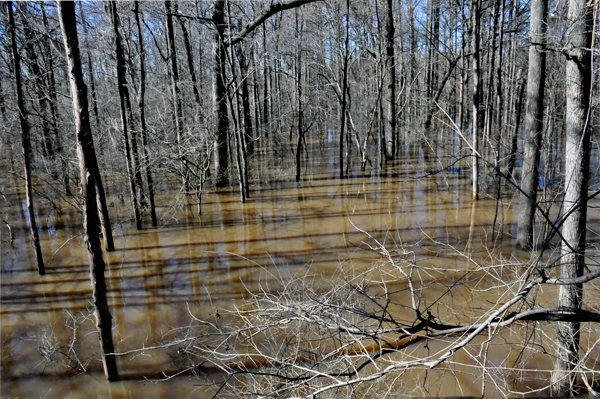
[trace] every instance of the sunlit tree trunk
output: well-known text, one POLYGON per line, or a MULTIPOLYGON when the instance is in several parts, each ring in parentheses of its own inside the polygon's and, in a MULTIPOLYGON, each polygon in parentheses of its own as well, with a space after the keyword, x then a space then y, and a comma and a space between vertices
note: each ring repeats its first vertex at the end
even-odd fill
POLYGON ((543 109, 546 69, 546 51, 543 46, 546 40, 548 5, 548 0, 531 0, 529 63, 527 85, 527 99, 525 119, 524 148, 524 153, 521 177, 521 190, 517 236, 517 247, 526 250, 531 250, 533 245, 533 234, 539 177, 540 149, 542 141, 543 119, 543 109))
MULTIPOLYGON (((562 229, 563 238, 561 264, 561 277, 570 278, 583 275, 585 259, 587 200, 590 160, 590 98, 592 74, 592 59, 591 55, 593 16, 594 7, 589 5, 585 0, 569 0, 566 37, 568 42, 568 55, 566 63, 566 109, 565 184, 564 209, 565 220, 562 229)), ((579 323, 559 322, 557 327, 556 348, 556 358, 552 378, 554 394, 558 396, 573 396, 576 374, 572 372, 579 362, 579 323)), ((582 284, 560 286, 558 303, 560 307, 582 308, 583 288, 582 284)))
POLYGON ((133 117, 126 77, 126 68, 121 37, 119 30, 120 25, 116 7, 116 2, 110 2, 115 41, 117 65, 117 71, 118 89, 120 100, 121 126, 123 133, 124 146, 126 163, 129 180, 131 200, 133 208, 137 230, 142 230, 142 223, 136 185, 136 181, 142 180, 135 177, 134 174, 139 174, 139 169, 134 173, 134 168, 129 140, 129 134, 134 134, 133 129, 133 117))
POLYGON ((148 188, 152 226, 157 226, 157 220, 154 196, 154 186, 151 168, 149 158, 146 122, 145 113, 145 100, 146 82, 145 59, 145 54, 143 38, 140 22, 139 11, 139 1, 134 1, 134 13, 137 27, 138 43, 138 48, 140 71, 140 80, 139 99, 138 103, 140 115, 140 125, 144 158, 145 171, 148 188))
POLYGON ((114 347, 111 334, 112 324, 112 319, 108 306, 106 294, 107 289, 104 274, 105 268, 99 234, 99 224, 96 197, 96 176, 99 176, 97 163, 90 126, 87 93, 87 88, 84 82, 77 33, 75 13, 75 3, 58 1, 58 10, 60 23, 69 71, 69 77, 75 124, 77 149, 83 198, 84 222, 84 229, 90 263, 90 275, 93 294, 94 313, 99 334, 103 365, 106 378, 110 381, 118 381, 119 377, 114 352, 114 347))
MULTIPOLYGON (((104 240, 104 246, 105 250, 110 252, 115 250, 111 224, 107 206, 106 197, 100 173, 98 168, 94 168, 92 172, 96 173, 95 179, 96 189, 97 204, 99 208, 99 216, 102 233, 104 240)), ((93 70, 90 55, 88 51, 88 71, 90 80, 92 100, 94 107, 94 112, 96 116, 96 122, 98 129, 99 127, 98 112, 96 106, 97 103, 95 95, 93 75, 93 70)), ((84 22, 83 27, 84 35, 87 29, 84 22)), ((83 15, 81 10, 80 14, 83 22, 83 15)))
POLYGON ((32 151, 30 139, 30 127, 27 119, 22 84, 20 58, 17 48, 15 23, 12 2, 7 2, 6 6, 8 10, 10 43, 13 61, 17 99, 17 104, 22 136, 22 143, 24 159, 24 168, 26 191, 26 199, 30 231, 31 235, 34 252, 39 274, 44 276, 45 270, 41 248, 39 234, 35 218, 35 211, 33 195, 32 177, 31 165, 32 151))

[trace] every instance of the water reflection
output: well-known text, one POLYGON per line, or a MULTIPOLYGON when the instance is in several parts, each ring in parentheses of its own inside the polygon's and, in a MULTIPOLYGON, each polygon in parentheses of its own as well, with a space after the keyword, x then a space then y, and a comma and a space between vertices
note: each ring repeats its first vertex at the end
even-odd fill
MULTIPOLYGON (((153 229, 147 223, 139 233, 125 224, 122 236, 115 237, 116 252, 105 254, 109 300, 113 312, 115 342, 119 352, 160 343, 165 333, 189 323, 188 307, 193 307, 196 316, 214 318, 217 310, 241 305, 247 294, 261 290, 276 292, 286 278, 309 263, 311 275, 327 280, 339 272, 339 264, 350 261, 355 270, 368 269, 376 258, 375 254, 357 248, 365 237, 361 230, 386 243, 416 244, 424 235, 485 255, 486 236, 494 216, 495 202, 489 199, 472 204, 466 170, 454 169, 449 176, 440 174, 424 179, 413 178, 439 166, 429 146, 418 145, 401 148, 403 156, 383 171, 371 170, 344 180, 334 179, 335 150, 329 145, 321 159, 314 152, 310 156, 319 161, 310 163, 300 184, 275 176, 269 178, 270 184, 256 183, 247 204, 240 203, 238 192, 225 190, 204 195, 201 216, 197 217, 192 199, 179 210, 164 207, 173 199, 166 195, 156 197, 163 213, 170 212, 168 223, 153 229), (330 169, 321 169, 324 161, 330 169)), ((14 249, 2 243, 2 368, 3 388, 13 396, 65 395, 84 386, 93 395, 102 391, 110 397, 127 397, 134 388, 135 394, 156 397, 200 397, 206 388, 195 387, 187 380, 174 380, 154 386, 105 383, 96 359, 86 366, 93 372, 81 375, 57 365, 43 366, 36 348, 44 334, 53 337, 48 344, 70 341, 74 330, 65 327, 65 317, 86 317, 90 299, 88 260, 81 234, 81 222, 77 213, 65 205, 62 212, 48 211, 40 224, 48 275, 40 277, 34 271, 26 228, 26 209, 13 207, 16 238, 14 249), (66 374, 73 377, 64 380, 53 377, 66 374)), ((126 379, 135 379, 175 368, 167 353, 157 353, 119 359, 120 373, 126 379)), ((98 359, 92 322, 80 325, 79 358, 98 359)), ((430 261, 451 268, 464 268, 464 260, 437 257, 430 261)), ((505 231, 514 231, 514 216, 509 206, 503 208, 505 231)), ((423 255, 434 248, 413 247, 423 255)), ((511 247, 503 248, 507 256, 513 255, 511 247)), ((11 201, 19 198, 19 191, 12 193, 11 201)))

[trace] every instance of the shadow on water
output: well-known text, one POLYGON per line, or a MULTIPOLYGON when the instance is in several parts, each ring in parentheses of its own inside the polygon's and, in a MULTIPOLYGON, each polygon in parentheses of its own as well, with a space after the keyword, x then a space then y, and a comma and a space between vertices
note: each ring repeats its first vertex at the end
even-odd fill
MULTIPOLYGON (((443 263, 448 270, 447 275, 422 277, 421 284, 453 284, 454 271, 462 273, 465 262, 456 256, 440 255, 435 247, 422 241, 425 236, 463 249, 468 247, 473 256, 486 257, 496 202, 487 198, 472 207, 466 166, 456 166, 447 174, 418 179, 413 178, 440 167, 428 148, 413 144, 402 149, 406 156, 388 164, 384 170, 374 168, 342 180, 335 177, 336 155, 332 145, 326 145, 323 149, 309 154, 310 162, 300 183, 291 182, 292 174, 269 176, 269 183, 255 182, 248 203, 241 204, 236 190, 226 189, 204 194, 201 217, 196 216, 194 199, 187 198, 179 208, 166 206, 173 200, 164 192, 177 193, 179 188, 174 186, 158 195, 159 215, 170 215, 160 227, 135 231, 129 223, 123 223, 122 235, 115 239, 116 252, 105 254, 109 302, 113 311, 118 351, 159 344, 167 332, 190 323, 188 307, 194 306, 196 317, 214 318, 215 310, 242 307, 246 298, 257 292, 277 293, 284 284, 300 276, 306 276, 325 284, 349 270, 367 270, 380 258, 364 247, 374 238, 389 245, 404 245, 427 262, 443 263)), ((36 351, 34 338, 51 331, 59 338, 68 340, 65 317, 87 313, 91 295, 86 247, 80 236, 81 220, 76 212, 66 210, 61 213, 40 209, 41 236, 48 264, 46 277, 42 278, 34 274, 24 212, 20 205, 13 205, 11 212, 15 233, 14 249, 3 243, 1 264, 2 380, 11 382, 7 391, 14 395, 43 394, 51 387, 57 395, 87 384, 90 395, 108 390, 100 375, 93 373, 81 375, 56 367, 45 370, 36 351), (58 382, 59 376, 69 376, 69 382, 58 382), (40 384, 35 390, 30 384, 40 384)), ((167 353, 119 359, 121 374, 125 380, 162 377, 162 370, 176 371, 167 353)), ((155 392, 143 386, 138 390, 155 397, 187 395, 192 389, 188 379, 175 379, 158 385, 155 392)), ((81 327, 84 338, 81 355, 95 360, 93 324, 89 322, 81 327)), ((510 198, 504 200, 501 222, 507 235, 514 231, 514 218, 510 198)), ((117 398, 132 387, 124 383, 113 386, 117 398)), ((18 190, 8 194, 12 204, 20 204, 22 197, 18 190)), ((398 280, 387 284, 402 293, 407 282, 398 280)), ((507 247, 500 250, 507 256, 524 256, 507 247)), ((129 217, 125 211, 111 216, 122 221, 129 217)), ((94 362, 90 370, 99 370, 94 362)))

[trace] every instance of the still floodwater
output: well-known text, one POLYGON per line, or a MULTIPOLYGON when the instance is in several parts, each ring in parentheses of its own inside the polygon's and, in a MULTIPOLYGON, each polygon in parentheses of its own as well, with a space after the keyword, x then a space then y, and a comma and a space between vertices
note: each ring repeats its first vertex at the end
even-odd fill
MULTIPOLYGON (((427 236, 465 248, 471 238, 470 248, 484 258, 487 254, 483 245, 489 237, 497 210, 495 199, 484 199, 472 206, 467 172, 414 179, 425 172, 427 149, 416 146, 409 149, 381 175, 367 173, 341 181, 328 161, 315 160, 308 169, 303 182, 295 184, 292 173, 256 177, 248 203, 242 204, 236 191, 221 191, 204 195, 201 218, 197 216, 193 199, 186 199, 164 185, 157 201, 161 226, 153 228, 147 223, 139 233, 126 218, 125 204, 116 195, 112 196, 116 252, 105 254, 116 349, 120 352, 157 344, 170 330, 190 324, 189 311, 199 318, 214 319, 218 311, 240 306, 251 293, 261 290, 275 291, 296 273, 303 273, 326 281, 340 273, 340 268, 367 269, 375 259, 374 254, 357 247, 366 237, 362 230, 391 245, 401 242, 411 246, 427 236)), ((6 211, 15 236, 14 246, 10 246, 5 234, 2 238, 2 396, 26 398, 49 397, 105 397, 116 398, 203 397, 214 389, 199 386, 198 380, 185 376, 154 384, 143 383, 145 377, 158 378, 163 370, 168 376, 179 370, 167 351, 148 352, 142 356, 125 356, 117 359, 123 382, 109 384, 104 380, 97 352, 97 337, 91 320, 85 321, 91 295, 87 254, 81 236, 81 218, 69 205, 62 204, 62 215, 51 209, 40 210, 40 221, 47 276, 39 276, 35 270, 26 228, 25 207, 21 193, 14 189, 15 181, 4 181, 4 191, 10 207, 6 211), (43 352, 55 351, 52 365, 44 361, 43 352)), ((515 233, 515 220, 511 206, 515 198, 505 197, 497 215, 496 232, 501 228, 505 234, 515 233)), ((445 385, 441 379, 433 395, 480 395, 479 384, 445 385)), ((431 261, 455 264, 465 261, 439 255, 431 261)), ((509 238, 503 255, 524 258, 525 254, 513 253, 509 238)), ((432 257, 423 246, 412 247, 419 255, 432 257)), ((598 227, 598 211, 592 210, 588 219, 598 227)))

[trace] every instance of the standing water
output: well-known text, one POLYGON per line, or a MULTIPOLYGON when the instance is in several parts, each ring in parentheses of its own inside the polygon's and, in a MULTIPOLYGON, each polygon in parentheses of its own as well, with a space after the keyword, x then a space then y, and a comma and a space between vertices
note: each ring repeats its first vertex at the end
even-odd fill
MULTIPOLYGON (((530 258, 528 254, 513 250, 518 196, 503 195, 498 206, 493 194, 475 203, 471 199, 468 163, 431 176, 427 172, 439 169, 442 163, 425 143, 403 147, 400 158, 381 171, 368 169, 339 180, 331 150, 313 151, 300 183, 293 182, 293 167, 271 168, 257 172, 248 201, 243 205, 235 189, 205 193, 200 217, 193 198, 179 194, 179 188, 164 180, 158 190, 160 227, 152 228, 148 220, 140 232, 127 217, 127 206, 117 194, 109 200, 115 231, 115 252, 104 254, 116 351, 127 354, 117 357, 122 382, 109 383, 104 380, 93 318, 90 309, 91 292, 87 254, 82 235, 82 216, 64 201, 53 207, 40 207, 38 216, 47 276, 38 276, 28 235, 26 209, 20 181, 3 180, 3 192, 6 196, 6 222, 11 226, 14 240, 2 229, 1 285, 2 289, 2 396, 14 398, 58 397, 159 398, 211 397, 218 389, 206 382, 224 380, 219 370, 207 368, 200 376, 179 372, 189 366, 176 356, 177 346, 145 351, 135 350, 166 344, 198 319, 218 324, 235 323, 229 311, 245 308, 247 299, 262 292, 276 293, 300 277, 325 287, 366 271, 381 261, 380 255, 368 249, 376 240, 388 248, 405 248, 423 268, 436 267, 449 271, 443 279, 436 272, 420 277, 420 284, 430 283, 425 301, 443 297, 445 306, 452 302, 455 315, 439 310, 448 323, 461 321, 461 317, 487 305, 485 300, 498 297, 498 282, 477 278, 460 284, 449 301, 444 295, 461 271, 476 263, 485 263, 493 256, 505 259, 507 276, 530 258)), ((458 353, 446 369, 405 376, 409 389, 422 388, 420 396, 480 396, 483 382, 472 370, 474 353, 458 353)), ((553 360, 541 350, 518 367, 533 369, 513 376, 515 390, 533 390, 547 383, 553 360)), ((521 336, 514 329, 501 336, 502 343, 489 350, 489 364, 510 367, 519 356, 518 349, 527 332, 524 324, 521 336)), ((599 214, 597 201, 589 206, 588 225, 597 232, 599 214)), ((554 288, 538 293, 537 302, 552 305, 556 297, 554 288)), ((400 318, 414 317, 409 311, 397 306, 391 310, 400 318)), ((487 396, 500 395, 487 376, 487 396)), ((592 369, 599 369, 597 347, 590 359, 592 369)), ((258 152, 257 163, 269 162, 270 155, 258 152)), ((106 185, 114 190, 121 182, 109 180, 106 185)), ((551 339, 554 333, 545 324, 543 332, 551 339)), ((597 282, 589 296, 598 299, 597 282)))

